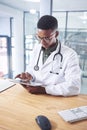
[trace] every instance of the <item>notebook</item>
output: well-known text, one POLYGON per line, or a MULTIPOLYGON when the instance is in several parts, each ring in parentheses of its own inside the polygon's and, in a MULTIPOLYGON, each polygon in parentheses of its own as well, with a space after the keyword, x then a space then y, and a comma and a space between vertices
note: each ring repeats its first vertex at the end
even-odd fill
POLYGON ((87 106, 83 106, 79 107, 71 109, 63 110, 58 112, 59 115, 67 122, 73 123, 74 122, 82 120, 87 119, 87 106))
POLYGON ((0 92, 2 92, 11 87, 15 85, 15 83, 11 82, 7 79, 0 79, 0 92))

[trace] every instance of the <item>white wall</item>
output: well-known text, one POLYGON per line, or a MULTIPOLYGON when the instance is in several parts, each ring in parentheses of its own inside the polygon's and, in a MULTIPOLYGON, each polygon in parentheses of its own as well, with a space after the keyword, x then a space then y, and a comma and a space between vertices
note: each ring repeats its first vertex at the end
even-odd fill
POLYGON ((23 40, 24 42, 23 35, 23 12, 15 9, 13 8, 11 8, 7 6, 0 4, 0 12, 3 12, 5 14, 6 12, 6 17, 8 14, 8 17, 13 17, 14 19, 14 31, 15 45, 15 56, 14 60, 15 62, 14 61, 15 65, 15 71, 16 71, 15 75, 19 73, 24 71, 24 47, 23 40))
POLYGON ((10 19, 8 18, 0 17, 0 35, 5 35, 10 36, 10 19))
POLYGON ((40 0, 40 16, 47 15, 51 14, 52 13, 51 4, 52 4, 51 1, 53 0, 40 0))

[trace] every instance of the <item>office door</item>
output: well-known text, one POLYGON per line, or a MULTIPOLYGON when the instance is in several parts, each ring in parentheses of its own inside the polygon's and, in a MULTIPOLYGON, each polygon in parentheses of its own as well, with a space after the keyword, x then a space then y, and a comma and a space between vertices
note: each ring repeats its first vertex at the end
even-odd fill
POLYGON ((6 36, 0 36, 0 77, 2 77, 11 78, 12 76, 12 72, 11 59, 11 42, 10 37, 6 36))

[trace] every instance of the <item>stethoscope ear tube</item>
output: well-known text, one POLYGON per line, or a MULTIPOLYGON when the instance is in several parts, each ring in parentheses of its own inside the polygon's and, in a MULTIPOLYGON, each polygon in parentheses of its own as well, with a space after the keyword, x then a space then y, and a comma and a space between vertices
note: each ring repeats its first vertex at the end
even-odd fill
POLYGON ((63 59, 63 55, 61 53, 61 42, 59 40, 59 51, 54 55, 53 60, 55 59, 56 55, 60 55, 61 59, 61 63, 63 59))
MULTIPOLYGON (((61 60, 60 58, 61 65, 62 64, 63 56, 61 53, 61 43, 59 41, 59 48, 58 52, 54 55, 53 60, 54 62, 54 60, 56 56, 56 55, 60 55, 61 60)), ((41 47, 38 58, 36 65, 34 66, 34 70, 37 71, 39 70, 39 66, 38 65, 41 53, 42 49, 42 47, 41 47)), ((61 66, 60 64, 60 69, 62 69, 62 65, 61 66)), ((50 73, 53 73, 51 70, 50 73)), ((58 74, 60 73, 55 73, 58 74)))

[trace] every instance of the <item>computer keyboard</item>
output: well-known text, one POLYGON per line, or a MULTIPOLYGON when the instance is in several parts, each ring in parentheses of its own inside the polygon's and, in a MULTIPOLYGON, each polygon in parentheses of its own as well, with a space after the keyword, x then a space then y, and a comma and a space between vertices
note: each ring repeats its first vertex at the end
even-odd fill
POLYGON ((83 106, 79 107, 71 109, 63 110, 58 112, 59 115, 66 121, 71 123, 74 122, 82 120, 87 119, 87 106, 83 106))

